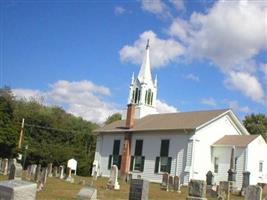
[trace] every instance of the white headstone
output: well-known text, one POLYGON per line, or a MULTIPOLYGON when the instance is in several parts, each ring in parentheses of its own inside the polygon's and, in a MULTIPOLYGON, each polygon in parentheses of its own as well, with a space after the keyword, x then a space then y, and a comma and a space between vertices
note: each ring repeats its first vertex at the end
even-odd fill
POLYGON ((73 159, 68 160, 67 165, 68 169, 69 167, 70 169, 76 171, 74 173, 76 176, 77 165, 77 161, 76 160, 72 158, 73 159))
POLYGON ((118 167, 116 165, 112 165, 110 172, 110 177, 108 181, 107 187, 110 189, 112 189, 119 190, 120 188, 120 186, 118 182, 118 167))

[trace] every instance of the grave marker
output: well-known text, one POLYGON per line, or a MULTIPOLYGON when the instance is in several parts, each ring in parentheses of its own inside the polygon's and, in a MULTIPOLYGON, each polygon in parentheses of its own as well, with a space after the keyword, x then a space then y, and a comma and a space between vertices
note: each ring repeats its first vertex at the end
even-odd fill
POLYGON ((218 189, 218 199, 223 200, 230 200, 230 182, 226 181, 220 181, 218 189))
POLYGON ((169 178, 169 174, 168 173, 164 173, 162 176, 161 189, 163 189, 167 190, 168 188, 169 178))
POLYGON ((48 165, 48 177, 52 177, 53 176, 52 173, 52 169, 53 165, 54 164, 50 163, 48 165))
POLYGON ((206 197, 206 182, 202 180, 195 180, 191 179, 188 186, 188 195, 186 199, 189 200, 195 199, 196 200, 207 200, 206 197))
POLYGON ((180 193, 181 193, 180 186, 180 180, 178 176, 175 176, 174 179, 174 191, 180 193))
POLYGON ((22 170, 23 172, 22 166, 18 163, 14 162, 11 166, 10 169, 9 178, 7 179, 11 180, 15 179, 16 180, 21 180, 22 174, 22 170))
POLYGON ((120 188, 120 186, 118 182, 118 169, 116 165, 112 165, 110 172, 110 177, 108 181, 107 186, 108 189, 112 189, 119 190, 120 188))
POLYGON ((129 200, 148 200, 149 195, 149 182, 147 180, 139 179, 132 179, 130 186, 129 195, 129 200))
POLYGON ((246 189, 245 196, 245 200, 261 200, 262 198, 262 188, 260 186, 256 185, 250 185, 252 186, 248 186, 246 189))
POLYGON ((97 200, 97 190, 95 188, 89 187, 83 187, 79 192, 76 197, 76 199, 81 200, 97 200))

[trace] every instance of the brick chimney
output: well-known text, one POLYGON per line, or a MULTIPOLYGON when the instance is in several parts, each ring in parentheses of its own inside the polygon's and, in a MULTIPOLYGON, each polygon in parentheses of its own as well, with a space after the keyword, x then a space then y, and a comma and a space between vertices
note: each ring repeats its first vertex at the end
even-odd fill
POLYGON ((126 124, 126 128, 131 129, 129 128, 133 128, 134 124, 135 110, 135 104, 131 103, 127 105, 128 109, 127 107, 127 113, 126 124))
POLYGON ((125 132, 124 141, 122 157, 121 164, 121 169, 120 167, 121 174, 121 178, 122 180, 126 180, 127 175, 129 171, 130 164, 131 148, 131 133, 127 132, 125 132))

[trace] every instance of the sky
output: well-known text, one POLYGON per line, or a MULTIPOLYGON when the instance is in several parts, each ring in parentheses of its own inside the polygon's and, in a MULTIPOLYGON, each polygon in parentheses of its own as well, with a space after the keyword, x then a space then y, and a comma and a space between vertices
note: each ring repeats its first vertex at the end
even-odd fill
POLYGON ((114 112, 119 112, 126 107, 132 73, 138 74, 142 61, 147 39, 150 39, 150 48, 152 76, 158 76, 158 91, 156 107, 159 112, 182 112, 200 110, 231 108, 241 120, 247 115, 253 113, 267 113, 267 2, 256 0, 238 0, 234 1, 220 0, 216 1, 204 0, 131 0, 110 1, 106 0, 95 1, 79 0, 74 1, 68 0, 12 1, 0 0, 0 87, 9 86, 17 98, 36 99, 46 105, 54 105, 62 107, 68 112, 94 122, 101 123, 114 112))

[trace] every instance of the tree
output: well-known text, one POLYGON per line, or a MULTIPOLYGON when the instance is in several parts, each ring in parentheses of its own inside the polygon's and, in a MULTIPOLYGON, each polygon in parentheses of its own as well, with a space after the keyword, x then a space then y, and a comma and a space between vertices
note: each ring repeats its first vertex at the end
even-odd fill
POLYGON ((243 123, 246 128, 250 134, 261 134, 266 141, 267 141, 267 119, 266 115, 262 114, 250 114, 252 115, 247 115, 243 121, 243 123))
POLYGON ((122 116, 120 113, 114 113, 114 114, 108 117, 105 123, 106 125, 116 121, 121 120, 122 116))

